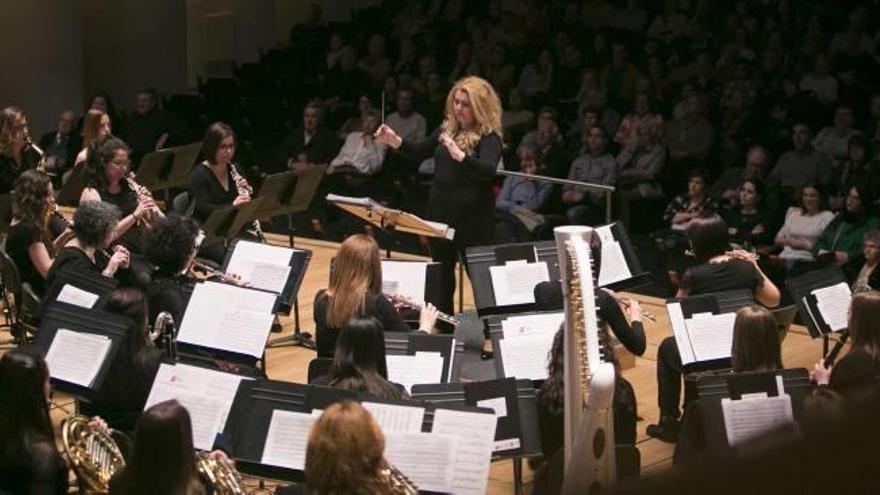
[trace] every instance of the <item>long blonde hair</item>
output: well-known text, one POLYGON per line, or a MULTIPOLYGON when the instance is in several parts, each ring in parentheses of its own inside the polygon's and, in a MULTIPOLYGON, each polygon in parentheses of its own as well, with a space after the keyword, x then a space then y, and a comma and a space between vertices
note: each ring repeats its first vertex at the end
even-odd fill
POLYGON ((484 79, 474 76, 468 76, 457 81, 447 95, 444 120, 441 127, 442 131, 450 136, 465 153, 470 153, 482 137, 495 132, 501 139, 502 135, 501 119, 502 109, 500 99, 491 84, 484 79), (476 122, 474 128, 469 130, 463 130, 455 116, 454 107, 454 96, 459 91, 463 91, 468 94, 472 111, 476 122))
POLYGON ((329 301, 327 315, 327 325, 332 328, 342 328, 347 321, 358 312, 363 310, 365 298, 368 293, 380 294, 382 286, 380 251, 377 243, 373 238, 364 234, 356 234, 347 238, 342 244, 335 260, 328 289, 329 301))

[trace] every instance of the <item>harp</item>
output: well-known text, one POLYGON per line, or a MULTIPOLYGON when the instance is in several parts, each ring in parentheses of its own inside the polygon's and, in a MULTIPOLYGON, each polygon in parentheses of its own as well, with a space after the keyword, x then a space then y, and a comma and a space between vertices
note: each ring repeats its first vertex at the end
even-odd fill
POLYGON ((565 400, 564 407, 564 471, 563 494, 585 493, 598 494, 610 492, 616 480, 614 431, 612 409, 615 381, 615 366, 602 357, 612 349, 602 349, 597 317, 591 249, 591 242, 596 234, 592 228, 583 226, 565 226, 554 229, 565 304, 564 355, 565 400))

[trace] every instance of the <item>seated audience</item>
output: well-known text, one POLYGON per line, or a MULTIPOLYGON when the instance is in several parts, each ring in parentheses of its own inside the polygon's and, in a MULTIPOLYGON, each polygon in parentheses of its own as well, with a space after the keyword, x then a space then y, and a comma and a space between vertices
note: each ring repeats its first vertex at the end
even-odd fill
POLYGON ((764 203, 764 185, 759 179, 748 179, 743 181, 740 187, 740 196, 737 207, 732 208, 723 215, 727 223, 731 243, 740 248, 751 250, 755 247, 768 245, 772 243, 774 229, 771 216, 764 203))
POLYGON ((839 165, 842 161, 847 159, 849 143, 854 136, 861 135, 861 132, 853 128, 854 118, 852 109, 847 105, 839 105, 835 112, 833 127, 825 127, 818 133, 812 143, 814 148, 831 158, 832 162, 835 166, 839 165))
POLYGON ((331 161, 326 174, 333 174, 339 172, 353 172, 364 175, 374 175, 381 170, 387 149, 387 145, 374 139, 373 135, 380 123, 379 117, 374 111, 363 117, 361 130, 349 133, 346 137, 339 154, 331 161))
POLYGON ((658 143, 659 135, 659 129, 646 124, 637 124, 635 130, 637 140, 624 145, 616 160, 619 170, 616 189, 615 193, 617 216, 626 226, 630 226, 630 213, 632 203, 640 200, 664 198, 664 193, 659 180, 666 161, 666 150, 658 143))
POLYGON ((687 193, 676 196, 667 206, 664 215, 664 220, 668 222, 672 231, 685 231, 691 222, 702 215, 716 214, 719 210, 719 204, 707 194, 707 175, 703 171, 698 169, 690 173, 687 188, 687 193))
POLYGON ((344 140, 347 135, 353 132, 357 132, 363 128, 363 123, 369 116, 374 114, 381 110, 374 107, 370 97, 366 94, 362 94, 357 101, 357 105, 356 114, 348 118, 341 127, 338 132, 338 137, 344 140))
POLYGON ((663 127, 663 117, 658 113, 652 112, 650 95, 645 92, 640 92, 636 94, 632 112, 624 117, 614 137, 614 141, 624 147, 628 145, 634 145, 639 143, 638 129, 641 127, 649 129, 651 132, 659 134, 663 127))
MULTIPOLYGON (((586 129, 585 138, 586 145, 581 151, 581 155, 572 163, 568 176, 569 180, 585 182, 593 184, 614 186, 617 179, 617 165, 611 155, 606 151, 607 137, 603 128, 598 126, 594 126, 586 129)), ((563 186, 562 202, 566 205, 566 218, 569 224, 593 225, 604 221, 605 193, 600 191, 591 191, 582 186, 563 186)))
POLYGON ((425 119, 422 115, 415 111, 414 102, 414 92, 410 89, 401 89, 397 94, 396 105, 397 111, 388 116, 385 123, 391 127, 399 136, 406 140, 420 141, 424 139, 427 133, 427 125, 425 119))
POLYGON ((790 266, 797 261, 810 261, 814 260, 813 247, 816 241, 834 217, 833 213, 825 209, 824 198, 821 187, 816 183, 808 183, 803 186, 800 196, 800 206, 792 206, 786 212, 784 224, 777 233, 775 239, 775 244, 784 248, 778 256, 790 266))
POLYGON ((287 169, 300 170, 307 168, 311 165, 329 163, 341 148, 335 134, 321 124, 323 108, 317 103, 313 102, 307 104, 303 112, 303 124, 301 128, 296 128, 288 137, 283 147, 285 154, 284 161, 287 169))
POLYGON ((675 119, 667 125, 664 141, 669 153, 667 172, 669 182, 679 188, 679 179, 687 175, 695 168, 706 167, 706 160, 709 156, 714 144, 715 129, 705 116, 705 104, 701 95, 693 94, 687 97, 684 116, 680 119, 675 119))
POLYGON ((868 143, 862 135, 856 135, 849 139, 847 158, 841 162, 838 172, 835 176, 832 200, 833 206, 839 208, 844 202, 848 190, 855 185, 860 185, 865 188, 874 200, 874 204, 870 207, 875 214, 877 209, 877 201, 880 197, 880 170, 878 170, 878 161, 870 159, 869 154, 868 143))
POLYGON ((794 194, 808 183, 815 182, 827 187, 831 179, 832 166, 828 156, 812 147, 812 129, 805 123, 796 123, 792 128, 792 141, 795 149, 785 152, 780 156, 768 177, 767 182, 769 187, 779 187, 783 194, 783 201, 793 201, 794 194))
POLYGON ((862 241, 866 232, 880 228, 880 221, 875 217, 871 215, 870 208, 873 199, 868 195, 865 188, 861 186, 854 186, 849 189, 845 202, 845 206, 834 218, 823 231, 813 246, 812 252, 818 259, 832 262, 841 265, 857 260, 861 256, 862 248, 862 241))
POLYGON ((744 167, 730 166, 725 168, 720 176, 711 187, 709 194, 721 200, 725 205, 733 207, 738 204, 740 193, 740 186, 746 179, 757 179, 763 181, 768 171, 768 152, 763 146, 754 145, 747 151, 744 167))
POLYGON ((55 131, 46 133, 39 139, 38 146, 43 149, 46 171, 59 174, 71 166, 79 149, 81 140, 75 134, 76 117, 72 110, 65 110, 60 117, 55 131))
POLYGON ((145 87, 137 91, 134 104, 134 113, 127 117, 124 137, 131 147, 132 160, 136 168, 145 154, 163 148, 167 147, 174 134, 180 134, 180 129, 175 117, 158 106, 158 95, 155 89, 150 87, 145 87))
POLYGON ((865 292, 875 290, 880 290, 880 271, 875 270, 880 261, 880 231, 876 230, 871 230, 866 233, 863 240, 863 253, 864 263, 857 271, 851 285, 851 289, 853 293, 865 292))
MULTIPOLYGON (((496 210, 495 239, 497 243, 507 243, 524 242, 534 238, 546 223, 542 211, 550 198, 553 188, 551 183, 528 178, 516 177, 507 177, 504 181, 500 192, 496 199, 496 210)), ((533 175, 542 173, 541 156, 533 146, 519 146, 518 153, 521 170, 524 174, 533 175)))
POLYGON ((507 104, 503 110, 502 117, 502 127, 506 135, 511 132, 518 133, 523 132, 534 124, 535 117, 534 113, 526 106, 522 92, 517 88, 512 88, 508 95, 507 104))

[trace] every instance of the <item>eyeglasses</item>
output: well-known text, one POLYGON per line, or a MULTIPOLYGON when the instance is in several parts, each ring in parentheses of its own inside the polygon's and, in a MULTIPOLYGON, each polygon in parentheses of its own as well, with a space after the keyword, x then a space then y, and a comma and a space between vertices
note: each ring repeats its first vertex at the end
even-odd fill
POLYGON ((127 167, 131 165, 131 160, 127 159, 123 160, 117 160, 113 159, 109 163, 118 167, 127 167))

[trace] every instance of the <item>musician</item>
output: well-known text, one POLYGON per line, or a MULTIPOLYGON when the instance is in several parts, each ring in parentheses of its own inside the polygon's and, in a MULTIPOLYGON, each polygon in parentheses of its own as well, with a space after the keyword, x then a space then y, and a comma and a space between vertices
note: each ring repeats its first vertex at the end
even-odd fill
POLYGON ((14 210, 13 219, 7 234, 5 249, 19 270, 21 282, 28 284, 37 296, 42 297, 45 292, 46 277, 53 262, 54 255, 72 235, 72 230, 66 228, 66 222, 51 222, 57 218, 53 213, 55 204, 53 187, 49 176, 36 170, 26 170, 17 180, 14 197, 14 210), (59 228, 64 230, 57 235, 53 235, 59 228))
POLYGON ((11 192, 19 175, 24 171, 36 167, 40 160, 40 156, 29 145, 29 136, 27 120, 23 112, 15 107, 5 107, 0 114, 0 194, 11 192))
MULTIPOLYGON (((201 478, 197 469, 193 443, 191 418, 189 412, 177 400, 168 400, 157 404, 146 410, 137 422, 134 434, 132 450, 125 468, 114 474, 110 481, 110 494, 115 495, 134 495, 175 494, 198 495, 214 492, 207 481, 201 478)), ((215 451, 210 454, 216 457, 226 457, 221 451, 215 451)))
POLYGON ((154 321, 160 312, 166 311, 170 313, 178 326, 181 321, 196 280, 188 276, 187 272, 196 256, 197 248, 196 244, 199 233, 198 224, 192 218, 175 215, 169 215, 154 228, 149 238, 147 254, 149 260, 156 268, 152 275, 152 279, 147 291, 150 322, 154 321))
POLYGON ((381 398, 390 399, 410 398, 404 386, 387 381, 387 368, 385 356, 385 348, 382 324, 374 318, 351 318, 340 331, 337 339, 333 361, 329 375, 316 379, 313 384, 322 385, 365 393, 381 398))
MULTIPOLYGON (((780 301, 780 292, 770 279, 763 273, 754 254, 740 250, 729 251, 728 226, 718 215, 704 215, 691 219, 686 231, 695 256, 700 264, 686 270, 676 297, 683 298, 694 295, 741 289, 751 290, 759 303, 767 307, 776 307, 780 301)), ((657 359, 658 399, 661 416, 658 424, 648 426, 647 434, 665 441, 673 442, 677 439, 682 366, 680 355, 674 337, 666 337, 659 346, 657 359)))
POLYGON ((131 320, 125 340, 114 358, 106 378, 93 401, 80 403, 80 413, 90 416, 100 416, 114 429, 129 432, 133 431, 137 420, 144 408, 154 378, 159 366, 161 354, 148 337, 147 305, 145 296, 140 290, 132 288, 118 288, 109 294, 104 305, 104 311, 129 318, 131 320))
POLYGON ((55 438, 51 424, 47 397, 49 393, 49 373, 45 360, 37 351, 31 348, 18 348, 7 351, 0 359, 0 445, 0 493, 23 494, 66 494, 68 490, 68 469, 64 460, 56 449, 55 438))
POLYGON ((826 367, 823 359, 816 364, 811 375, 812 380, 820 385, 829 385, 831 389, 847 396, 851 396, 853 392, 863 392, 870 386, 876 387, 880 378, 880 327, 876 324, 880 317, 880 292, 871 291, 855 294, 850 303, 848 330, 851 339, 850 351, 832 367, 826 367))
MULTIPOLYGON (((337 337, 341 328, 353 317, 375 317, 381 324, 384 331, 410 332, 409 328, 394 306, 382 293, 382 279, 381 264, 378 244, 372 237, 362 234, 356 234, 347 238, 341 245, 336 257, 328 288, 317 293, 315 298, 313 312, 316 331, 316 341, 318 357, 334 357, 337 337)), ((426 304, 421 311, 419 329, 426 332, 431 332, 437 319, 437 310, 430 304, 426 304)))
POLYGON ((112 135, 111 119, 107 113, 97 109, 90 109, 83 118, 82 141, 82 148, 77 155, 74 164, 76 167, 86 163, 89 151, 93 147, 101 144, 112 135))
POLYGON ((417 143, 405 141, 387 125, 381 125, 376 134, 377 139, 418 162, 433 156, 435 163, 434 179, 427 203, 426 219, 446 223, 455 229, 455 236, 451 243, 444 239, 432 239, 430 246, 432 258, 443 263, 446 272, 444 298, 440 305, 441 311, 452 313, 455 287, 454 268, 457 260, 465 261, 464 251, 467 247, 494 244, 494 201, 493 186, 495 174, 502 154, 501 105, 496 92, 488 82, 478 77, 466 77, 457 81, 447 96, 444 122, 425 140, 417 143))

